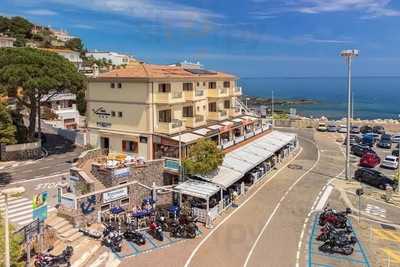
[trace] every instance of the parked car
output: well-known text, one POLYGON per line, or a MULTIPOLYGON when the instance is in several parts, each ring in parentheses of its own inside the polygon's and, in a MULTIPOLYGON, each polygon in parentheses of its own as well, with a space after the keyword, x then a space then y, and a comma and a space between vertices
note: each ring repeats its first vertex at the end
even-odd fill
POLYGON ((381 163, 381 159, 379 157, 376 153, 367 152, 365 153, 364 153, 360 160, 359 165, 363 167, 373 168, 380 164, 381 163))
POLYGON ((382 162, 381 167, 392 169, 397 169, 399 165, 398 158, 398 157, 391 155, 389 155, 385 157, 385 158, 382 162))
POLYGON ((330 132, 336 132, 337 130, 336 124, 334 122, 330 122, 329 124, 328 122, 327 131, 330 132))
POLYGON ((367 146, 359 144, 356 144, 351 146, 351 152, 355 155, 361 157, 362 157, 364 153, 368 152, 375 153, 369 146, 367 146))
POLYGON ((341 133, 347 133, 347 127, 344 125, 340 125, 338 129, 338 132, 341 133))
POLYGON ((372 127, 368 126, 369 125, 365 125, 360 128, 360 132, 363 134, 370 133, 374 132, 373 131, 372 127))
POLYGON ((383 126, 374 126, 373 129, 373 133, 381 134, 385 134, 385 130, 383 126))
MULTIPOLYGON (((359 136, 351 134, 350 137, 350 145, 359 144, 361 142, 361 138, 359 136)), ((345 146, 347 143, 347 138, 346 136, 344 143, 345 146)))
POLYGON ((317 130, 321 132, 325 132, 327 131, 327 127, 326 123, 322 122, 320 122, 317 128, 317 130))
POLYGON ((386 189, 386 186, 391 186, 395 191, 398 185, 397 182, 396 182, 384 175, 380 172, 376 170, 364 168, 358 168, 355 173, 354 178, 359 181, 378 188, 384 190, 386 189))
POLYGON ((392 135, 392 142, 395 143, 400 143, 400 133, 399 133, 392 135))
POLYGON ((372 133, 367 133, 362 136, 362 144, 368 146, 373 147, 375 143, 375 138, 372 133))
POLYGON ((355 126, 357 125, 351 127, 351 133, 354 134, 359 134, 360 132, 360 126, 355 126))
POLYGON ((379 143, 378 141, 378 146, 382 148, 390 149, 392 146, 392 142, 391 135, 387 134, 383 134, 381 137, 379 143))
POLYGON ((399 151, 400 150, 396 149, 392 151, 392 155, 398 157, 399 157, 399 151))

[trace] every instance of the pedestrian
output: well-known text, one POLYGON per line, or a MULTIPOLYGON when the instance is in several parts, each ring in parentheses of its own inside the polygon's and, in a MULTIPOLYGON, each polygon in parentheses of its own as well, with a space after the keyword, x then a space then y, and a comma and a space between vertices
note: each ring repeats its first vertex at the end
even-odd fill
POLYGON ((233 208, 237 208, 238 206, 236 203, 237 197, 238 199, 238 194, 236 190, 233 190, 232 195, 231 193, 232 201, 232 206, 233 208))

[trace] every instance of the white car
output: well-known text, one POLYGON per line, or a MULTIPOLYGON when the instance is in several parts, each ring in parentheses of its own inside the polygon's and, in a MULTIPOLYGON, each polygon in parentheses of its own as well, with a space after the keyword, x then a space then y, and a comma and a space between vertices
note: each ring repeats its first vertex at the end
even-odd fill
POLYGON ((325 132, 327 131, 327 127, 326 123, 319 123, 318 127, 317 128, 318 131, 325 132))
POLYGON ((395 143, 400 143, 400 134, 399 133, 397 134, 392 135, 392 142, 395 143))
POLYGON ((340 125, 338 131, 340 133, 347 133, 347 127, 344 125, 340 125))
POLYGON ((383 167, 393 169, 397 169, 399 165, 398 159, 399 158, 392 155, 387 155, 383 161, 382 160, 381 167, 383 167))

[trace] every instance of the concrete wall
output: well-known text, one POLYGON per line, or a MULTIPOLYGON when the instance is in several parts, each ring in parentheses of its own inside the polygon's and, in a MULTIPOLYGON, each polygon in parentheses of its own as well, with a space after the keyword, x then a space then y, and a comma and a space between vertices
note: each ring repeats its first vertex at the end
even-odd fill
POLYGON ((37 159, 41 157, 42 155, 41 143, 42 142, 38 141, 37 142, 21 144, 11 145, 0 144, 0 160, 3 161, 24 160, 31 159, 37 159))

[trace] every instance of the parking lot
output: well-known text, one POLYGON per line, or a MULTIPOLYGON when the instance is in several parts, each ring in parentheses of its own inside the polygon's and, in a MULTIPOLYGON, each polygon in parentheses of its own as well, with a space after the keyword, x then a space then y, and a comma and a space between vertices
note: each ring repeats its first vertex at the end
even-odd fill
MULTIPOLYGON (((348 256, 339 254, 334 254, 322 252, 318 249, 324 242, 317 241, 316 238, 320 230, 320 227, 318 223, 319 213, 316 213, 310 229, 311 233, 308 242, 308 267, 317 266, 325 267, 344 266, 369 267, 373 265, 371 265, 366 252, 362 244, 362 240, 358 240, 357 244, 354 245, 354 250, 353 254, 348 256)), ((353 227, 354 235, 359 239, 356 231, 353 227)))

